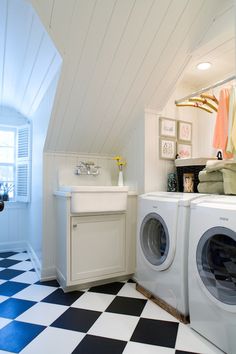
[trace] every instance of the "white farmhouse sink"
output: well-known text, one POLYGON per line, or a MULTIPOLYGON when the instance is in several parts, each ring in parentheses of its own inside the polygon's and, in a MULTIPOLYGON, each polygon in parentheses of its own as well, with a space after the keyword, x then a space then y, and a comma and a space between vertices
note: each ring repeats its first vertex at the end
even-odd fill
POLYGON ((115 186, 61 186, 60 189, 62 191, 71 193, 71 212, 74 213, 102 212, 123 211, 127 209, 127 202, 128 186, 121 187, 115 186))

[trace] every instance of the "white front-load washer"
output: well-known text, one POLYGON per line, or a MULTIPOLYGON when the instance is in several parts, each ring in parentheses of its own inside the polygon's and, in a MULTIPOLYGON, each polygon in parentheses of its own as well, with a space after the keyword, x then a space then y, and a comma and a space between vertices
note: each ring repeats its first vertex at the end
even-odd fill
POLYGON ((190 326, 217 346, 228 354, 236 354, 236 197, 232 196, 210 196, 191 202, 189 254, 189 296, 190 318, 190 326))
POLYGON ((157 192, 155 193, 150 193, 139 196, 138 205, 137 251, 137 264, 134 278, 136 282, 155 296, 163 300, 174 308, 183 315, 188 315, 187 272, 188 240, 190 201, 201 196, 201 194, 187 193, 157 192))

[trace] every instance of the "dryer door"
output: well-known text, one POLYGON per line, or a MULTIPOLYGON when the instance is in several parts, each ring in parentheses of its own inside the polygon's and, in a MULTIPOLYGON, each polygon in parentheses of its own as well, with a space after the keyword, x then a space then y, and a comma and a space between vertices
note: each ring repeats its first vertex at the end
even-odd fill
POLYGON ((161 216, 155 213, 150 213, 145 216, 141 225, 140 232, 140 244, 145 260, 153 267, 158 270, 162 270, 168 267, 172 261, 172 257, 169 256, 170 240, 169 233, 165 222, 161 216))
POLYGON ((205 232, 199 241, 196 252, 196 256, 197 268, 203 285, 208 292, 208 296, 210 293, 216 301, 217 299, 218 305, 221 304, 226 307, 232 307, 232 305, 236 305, 236 233, 228 228, 222 227, 213 227, 205 232))

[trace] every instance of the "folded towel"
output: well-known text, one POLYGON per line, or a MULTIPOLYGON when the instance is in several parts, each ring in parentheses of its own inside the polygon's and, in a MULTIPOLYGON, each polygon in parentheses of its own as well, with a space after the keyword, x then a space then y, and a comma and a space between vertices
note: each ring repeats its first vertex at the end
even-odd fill
POLYGON ((228 169, 222 169, 223 177, 224 193, 227 194, 231 194, 236 195, 236 171, 228 169))
POLYGON ((206 182, 210 181, 212 182, 223 181, 223 175, 221 171, 217 171, 207 172, 205 168, 204 170, 200 171, 199 174, 199 181, 202 182, 206 182))
POLYGON ((197 187, 199 193, 214 194, 224 194, 224 189, 223 182, 200 182, 197 187))
POLYGON ((235 162, 232 160, 223 160, 212 163, 208 163, 208 160, 207 162, 205 170, 208 172, 211 172, 220 170, 224 168, 224 169, 228 169, 231 170, 236 171, 236 162, 235 162))

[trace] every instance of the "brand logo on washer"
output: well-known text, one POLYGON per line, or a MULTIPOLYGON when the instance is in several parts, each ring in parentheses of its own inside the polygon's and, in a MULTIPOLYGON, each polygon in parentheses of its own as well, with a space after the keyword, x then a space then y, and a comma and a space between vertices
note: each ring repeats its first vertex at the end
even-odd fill
POLYGON ((157 205, 153 205, 153 208, 156 209, 158 208, 157 205))
POLYGON ((220 217, 219 219, 223 221, 229 221, 229 219, 225 217, 220 217))

